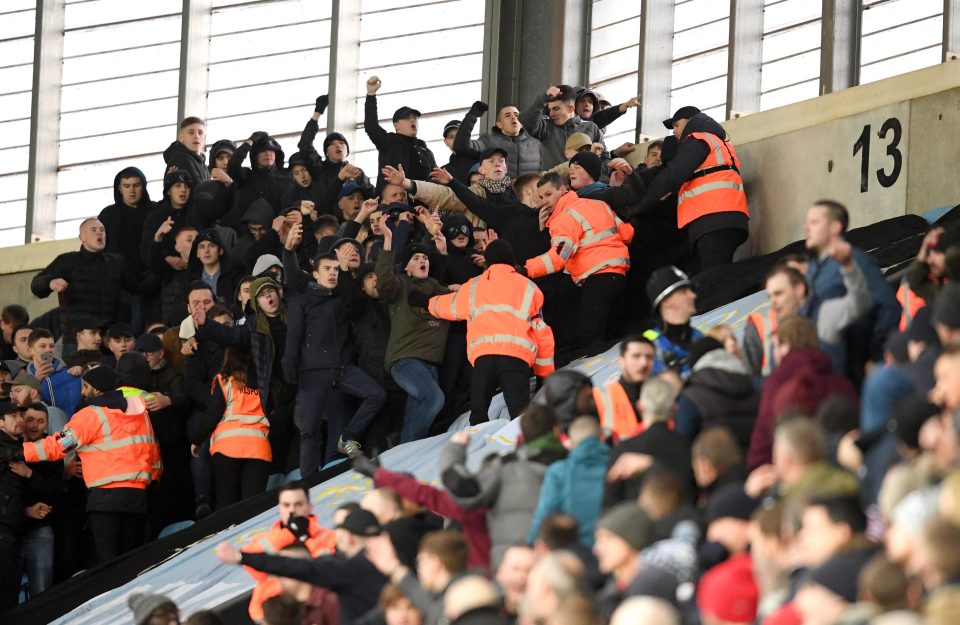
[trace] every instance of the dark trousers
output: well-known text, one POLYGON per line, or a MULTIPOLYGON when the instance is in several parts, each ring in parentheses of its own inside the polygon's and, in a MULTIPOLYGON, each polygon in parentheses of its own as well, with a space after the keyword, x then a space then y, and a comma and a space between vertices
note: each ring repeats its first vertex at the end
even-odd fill
POLYGON ((217 509, 260 494, 266 490, 267 481, 270 473, 271 463, 264 460, 245 458, 232 458, 219 453, 214 453, 211 457, 213 469, 213 476, 217 509))
POLYGON ((490 403, 498 388, 502 390, 511 419, 517 417, 530 403, 530 379, 533 371, 525 362, 515 357, 494 355, 479 356, 475 361, 472 375, 470 424, 476 425, 487 421, 490 403))
POLYGON ((328 395, 335 390, 361 400, 360 406, 343 427, 341 436, 346 440, 356 440, 363 434, 382 406, 386 397, 385 391, 367 374, 356 365, 347 365, 339 369, 323 369, 300 372, 299 393, 301 416, 300 467, 304 479, 319 469, 323 456, 323 436, 321 430, 325 420, 329 422, 339 421, 341 415, 329 414, 328 395))
POLYGON ((581 285, 582 294, 578 312, 578 345, 589 350, 598 348, 605 340, 612 338, 616 331, 612 320, 619 315, 622 305, 626 279, 624 275, 611 273, 590 275, 581 285))
POLYGON ((694 243, 694 257, 692 261, 692 273, 698 273, 714 267, 731 264, 736 250, 746 237, 746 233, 739 229, 724 229, 704 234, 694 243))
POLYGON ((13 533, 5 530, 0 530, 0 613, 17 606, 19 601, 20 584, 21 578, 19 567, 20 541, 13 533))
POLYGON ((145 537, 146 515, 136 513, 106 512, 89 512, 87 518, 88 526, 93 537, 94 549, 94 565, 101 565, 143 544, 145 537))

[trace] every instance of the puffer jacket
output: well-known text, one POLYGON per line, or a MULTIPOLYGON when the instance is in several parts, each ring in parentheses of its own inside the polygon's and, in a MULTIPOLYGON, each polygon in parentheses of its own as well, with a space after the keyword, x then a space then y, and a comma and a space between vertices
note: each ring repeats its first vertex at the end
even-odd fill
POLYGON ((118 306, 120 291, 125 290, 132 293, 140 293, 140 279, 119 254, 89 251, 81 247, 78 251, 61 254, 33 278, 30 287, 32 293, 39 298, 46 298, 53 292, 49 285, 52 280, 59 278, 66 280, 69 286, 66 290, 58 294, 60 314, 60 325, 62 329, 70 328, 70 318, 86 316, 92 317, 99 325, 107 325, 118 321, 118 306))
POLYGON ((466 470, 466 445, 449 442, 441 452, 438 462, 442 482, 457 505, 468 510, 483 507, 487 507, 487 522, 492 544, 491 561, 495 570, 506 550, 512 545, 525 540, 527 531, 533 519, 545 474, 549 465, 566 455, 558 441, 553 445, 541 447, 542 451, 530 446, 539 440, 519 447, 515 452, 498 457, 490 462, 475 476, 466 470))
POLYGON ((541 169, 540 141, 532 136, 524 129, 515 137, 504 135, 500 129, 495 127, 488 133, 481 134, 476 140, 470 138, 478 120, 477 116, 468 113, 464 117, 455 137, 453 149, 456 154, 478 161, 481 153, 490 148, 499 148, 504 150, 507 154, 506 160, 509 176, 514 179, 525 173, 539 173, 541 169))
POLYGON ((679 398, 675 423, 677 432, 692 441, 699 432, 714 426, 722 426, 730 431, 742 449, 748 449, 760 401, 760 395, 744 363, 736 357, 721 348, 706 354, 698 360, 679 398))
POLYGON ((591 546, 594 541, 594 530, 601 508, 603 489, 611 449, 597 438, 587 438, 579 443, 566 458, 553 463, 547 469, 534 516, 525 541, 530 545, 535 541, 541 524, 551 514, 560 512, 573 516, 578 522, 580 543, 591 546))
POLYGON ((179 141, 173 141, 163 153, 164 160, 168 168, 172 166, 181 171, 185 171, 190 175, 195 189, 201 184, 211 180, 210 172, 203 154, 197 154, 191 151, 179 141))

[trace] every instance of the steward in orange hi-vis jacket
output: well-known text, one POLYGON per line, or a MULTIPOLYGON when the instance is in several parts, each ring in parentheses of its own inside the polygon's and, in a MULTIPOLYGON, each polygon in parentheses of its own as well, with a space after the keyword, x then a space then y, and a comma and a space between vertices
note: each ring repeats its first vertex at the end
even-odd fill
POLYGON ((475 424, 487 421, 490 402, 498 387, 502 387, 510 418, 518 416, 529 405, 531 372, 542 377, 553 372, 554 339, 551 328, 542 320, 543 293, 532 281, 516 271, 513 248, 506 240, 498 239, 490 243, 485 253, 487 271, 463 284, 454 292, 430 298, 420 294, 412 295, 409 304, 425 307, 432 316, 452 321, 467 320, 467 356, 473 367, 471 398, 471 423, 475 424))

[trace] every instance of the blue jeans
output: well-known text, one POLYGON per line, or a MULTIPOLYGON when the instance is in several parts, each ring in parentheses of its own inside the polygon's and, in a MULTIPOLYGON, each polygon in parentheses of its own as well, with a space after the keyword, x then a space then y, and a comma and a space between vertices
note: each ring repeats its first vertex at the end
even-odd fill
POLYGON ((51 525, 44 525, 30 532, 23 537, 21 545, 21 566, 28 579, 29 596, 34 597, 52 586, 54 561, 54 534, 51 525))
POLYGON ((405 358, 395 362, 390 371, 394 380, 408 395, 401 437, 401 444, 425 438, 435 418, 442 408, 445 400, 443 392, 438 383, 438 370, 436 366, 415 358, 405 358))

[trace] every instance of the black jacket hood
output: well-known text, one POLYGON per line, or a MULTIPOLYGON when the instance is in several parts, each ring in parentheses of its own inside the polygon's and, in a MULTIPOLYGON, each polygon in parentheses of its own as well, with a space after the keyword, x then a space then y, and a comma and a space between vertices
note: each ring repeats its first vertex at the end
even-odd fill
POLYGON ((250 147, 249 159, 251 168, 254 170, 262 169, 257 165, 257 157, 260 152, 271 150, 275 152, 276 156, 275 162, 273 169, 278 171, 282 171, 284 167, 285 157, 284 153, 278 141, 269 135, 266 139, 259 140, 253 143, 250 147))
POLYGON ((147 181, 145 176, 141 170, 135 167, 126 167, 119 172, 115 177, 113 186, 114 192, 114 202, 118 205, 122 205, 123 201, 119 186, 121 179, 126 178, 138 177, 141 181, 143 192, 141 199, 138 205, 143 206, 149 206, 151 201, 147 187, 147 181))
POLYGON ((712 134, 726 140, 727 134, 724 128, 714 119, 703 113, 697 113, 689 119, 679 140, 682 141, 694 132, 704 132, 712 134))
POLYGON ((274 217, 274 212, 273 208, 268 201, 262 198, 258 198, 250 204, 241 220, 242 226, 251 223, 260 225, 267 229, 271 228, 274 217))
POLYGON ((237 146, 234 142, 228 139, 222 139, 215 142, 211 148, 208 155, 208 168, 212 170, 215 166, 215 162, 217 157, 220 153, 227 152, 232 155, 236 150, 237 146))

